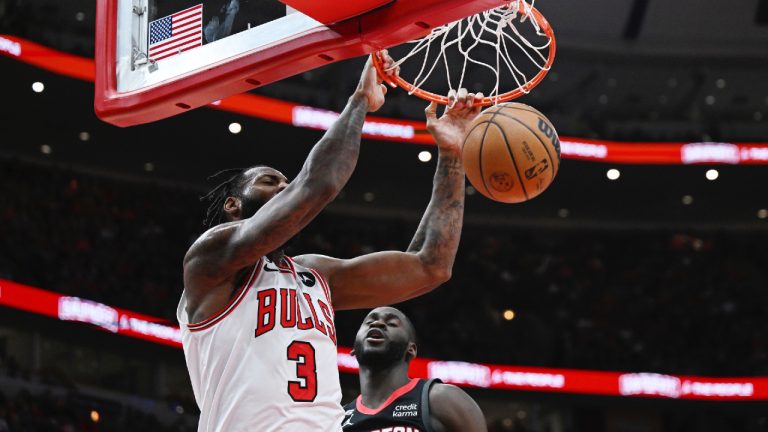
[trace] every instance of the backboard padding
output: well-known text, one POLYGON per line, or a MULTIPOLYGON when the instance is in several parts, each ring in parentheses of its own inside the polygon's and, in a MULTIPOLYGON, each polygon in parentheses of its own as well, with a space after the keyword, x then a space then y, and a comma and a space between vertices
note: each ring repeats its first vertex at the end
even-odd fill
POLYGON ((324 24, 331 24, 346 20, 358 16, 375 9, 397 0, 362 0, 333 2, 332 7, 328 7, 330 2, 323 2, 315 0, 279 0, 283 3, 302 13, 307 15, 324 24))

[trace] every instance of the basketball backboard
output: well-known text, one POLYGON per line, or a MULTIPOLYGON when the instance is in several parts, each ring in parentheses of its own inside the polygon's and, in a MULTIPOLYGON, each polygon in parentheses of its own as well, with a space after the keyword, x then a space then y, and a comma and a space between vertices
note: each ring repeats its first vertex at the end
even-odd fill
POLYGON ((503 4, 503 0, 328 0, 321 1, 294 0, 97 0, 96 71, 95 109, 99 118, 119 126, 129 126, 163 119, 235 94, 333 62, 362 55, 403 43, 426 34, 433 28, 503 4))

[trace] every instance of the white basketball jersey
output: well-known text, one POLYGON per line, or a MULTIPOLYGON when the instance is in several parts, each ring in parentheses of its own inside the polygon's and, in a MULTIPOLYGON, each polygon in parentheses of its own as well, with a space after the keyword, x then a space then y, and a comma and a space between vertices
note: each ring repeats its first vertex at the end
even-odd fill
POLYGON ((177 317, 181 326, 183 347, 195 397, 201 412, 198 432, 280 431, 318 431, 339 432, 344 413, 340 404, 341 394, 337 364, 336 335, 328 285, 318 271, 300 266, 287 257, 282 267, 265 257, 258 262, 246 281, 223 310, 203 322, 190 324, 186 311, 186 300, 183 294, 177 310, 177 317))

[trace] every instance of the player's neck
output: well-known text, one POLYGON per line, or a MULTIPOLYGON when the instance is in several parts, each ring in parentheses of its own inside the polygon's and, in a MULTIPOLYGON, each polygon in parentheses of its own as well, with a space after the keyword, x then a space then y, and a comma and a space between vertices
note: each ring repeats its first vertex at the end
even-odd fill
POLYGON ((272 262, 276 263, 280 263, 283 259, 285 255, 283 248, 276 250, 268 254, 267 253, 267 258, 269 258, 272 262))
POLYGON ((378 370, 373 370, 361 367, 360 374, 362 401, 365 406, 371 408, 375 408, 381 405, 397 389, 407 384, 411 380, 408 376, 408 367, 406 364, 398 363, 389 368, 378 370))

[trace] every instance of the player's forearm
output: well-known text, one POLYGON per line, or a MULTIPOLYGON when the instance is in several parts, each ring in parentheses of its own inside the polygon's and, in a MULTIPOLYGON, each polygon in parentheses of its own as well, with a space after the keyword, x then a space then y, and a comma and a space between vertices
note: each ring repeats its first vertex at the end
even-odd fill
POLYGON ((465 188, 464 178, 465 174, 460 154, 451 151, 441 150, 438 157, 437 168, 434 179, 431 199, 414 237, 407 252, 419 254, 423 262, 433 270, 446 278, 450 276, 458 246, 460 238, 463 219, 465 188))
POLYGON ((297 180, 303 178, 309 186, 327 187, 336 193, 342 189, 352 174, 358 160, 362 129, 368 107, 368 101, 366 97, 356 93, 350 99, 340 116, 311 151, 297 180))

